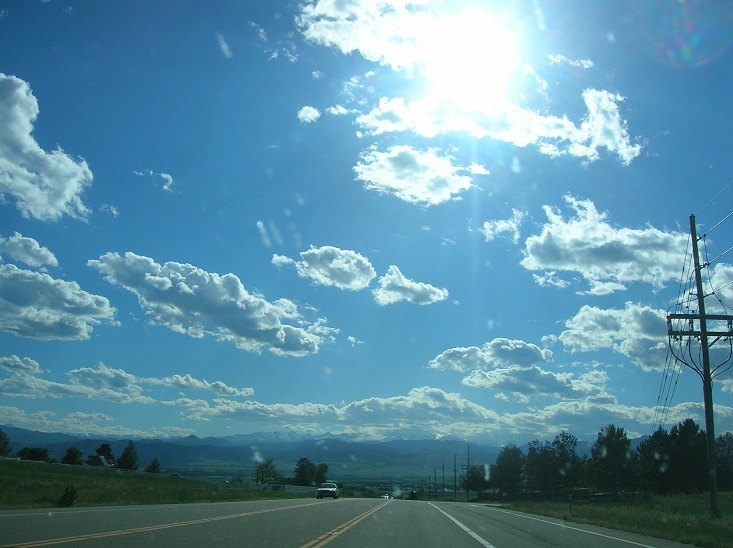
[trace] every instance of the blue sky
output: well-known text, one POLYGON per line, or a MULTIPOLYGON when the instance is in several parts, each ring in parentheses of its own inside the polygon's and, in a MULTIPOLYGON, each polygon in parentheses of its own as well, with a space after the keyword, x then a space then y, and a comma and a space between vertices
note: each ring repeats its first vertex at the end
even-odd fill
MULTIPOLYGON (((733 7, 716 2, 444 2, 427 0, 286 2, 92 1, 0 1, 0 424, 50 431, 159 437, 280 431, 315 436, 328 432, 362 439, 454 437, 499 444, 551 438, 562 430, 591 441, 603 425, 614 422, 635 437, 691 417, 703 424, 701 379, 668 356, 666 315, 689 301, 689 216, 695 213, 706 262, 707 311, 726 314, 733 303, 731 204, 732 151, 733 7)), ((727 372, 714 380, 716 433, 733 429, 733 378, 727 372)))

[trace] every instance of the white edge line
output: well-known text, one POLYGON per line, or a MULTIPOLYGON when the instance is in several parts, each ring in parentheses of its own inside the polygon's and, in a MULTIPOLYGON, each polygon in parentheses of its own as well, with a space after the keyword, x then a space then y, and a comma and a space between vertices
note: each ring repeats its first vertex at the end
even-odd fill
POLYGON ((458 520, 438 507, 432 503, 428 503, 433 507, 439 511, 446 516, 462 529, 486 548, 495 548, 494 546, 485 540, 480 536, 476 533, 472 531, 466 526, 458 520))
POLYGON ((652 546, 625 539, 579 528, 568 525, 563 523, 559 523, 535 517, 522 514, 523 513, 509 511, 497 508, 490 508, 491 510, 510 514, 522 518, 536 521, 555 526, 605 538, 645 548, 655 548, 652 546))

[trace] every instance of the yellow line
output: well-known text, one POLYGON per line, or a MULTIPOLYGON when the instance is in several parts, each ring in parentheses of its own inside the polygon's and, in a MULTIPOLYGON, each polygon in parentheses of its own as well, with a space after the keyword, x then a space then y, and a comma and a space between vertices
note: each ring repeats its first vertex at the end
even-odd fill
POLYGON ((294 505, 229 515, 165 524, 123 530, 111 531, 37 541, 7 545, 8 548, 33 547, 47 546, 51 545, 112 537, 136 533, 148 532, 193 525, 238 518, 297 508, 301 508, 313 505, 321 505, 318 503, 311 503, 302 505, 294 505))
POLYGON ((324 546, 366 518, 379 510, 392 501, 385 501, 385 502, 342 524, 304 545, 300 548, 316 548, 324 546))

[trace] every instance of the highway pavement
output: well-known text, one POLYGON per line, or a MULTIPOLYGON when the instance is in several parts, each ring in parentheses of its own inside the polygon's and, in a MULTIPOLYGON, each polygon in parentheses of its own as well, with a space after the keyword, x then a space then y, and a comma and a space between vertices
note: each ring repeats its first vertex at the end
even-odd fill
POLYGON ((611 548, 650 547, 669 548, 684 545, 628 533, 513 512, 484 504, 397 500, 341 498, 337 500, 302 499, 252 502, 2 511, 0 515, 0 546, 157 546, 215 546, 292 547, 315 548, 327 545, 331 548, 371 546, 464 547, 576 547, 611 548))

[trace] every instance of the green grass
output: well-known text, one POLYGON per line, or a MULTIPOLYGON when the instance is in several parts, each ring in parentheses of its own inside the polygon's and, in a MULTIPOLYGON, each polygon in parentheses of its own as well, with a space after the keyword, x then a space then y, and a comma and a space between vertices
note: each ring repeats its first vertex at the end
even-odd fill
POLYGON ((253 500, 267 498, 278 498, 311 497, 313 494, 293 494, 245 487, 237 484, 213 483, 187 478, 175 478, 165 475, 123 472, 84 466, 68 466, 26 461, 0 460, 0 509, 48 508, 57 506, 58 501, 71 484, 76 491, 77 497, 73 506, 164 504, 253 500))
POLYGON ((592 524, 704 547, 733 547, 733 493, 726 492, 719 495, 722 517, 713 519, 710 515, 708 494, 682 495, 663 497, 651 497, 639 502, 592 502, 586 501, 573 503, 572 510, 567 502, 515 502, 505 506, 510 509, 557 518, 579 523, 592 524))

